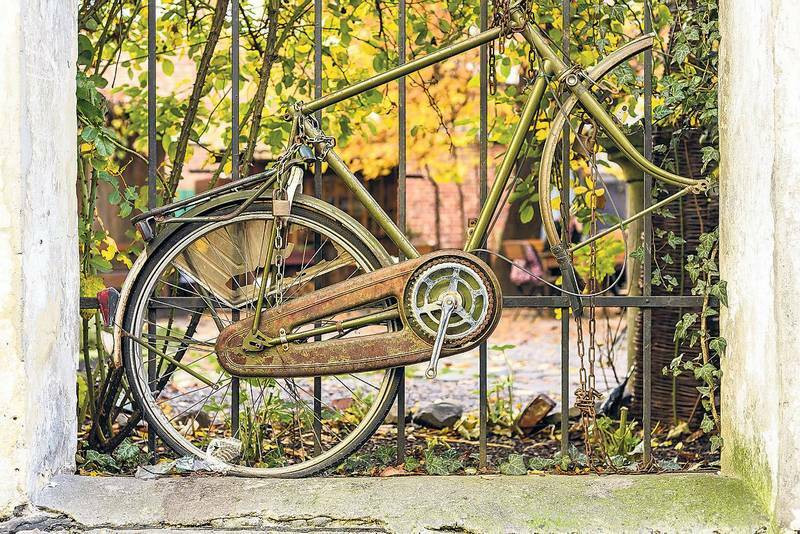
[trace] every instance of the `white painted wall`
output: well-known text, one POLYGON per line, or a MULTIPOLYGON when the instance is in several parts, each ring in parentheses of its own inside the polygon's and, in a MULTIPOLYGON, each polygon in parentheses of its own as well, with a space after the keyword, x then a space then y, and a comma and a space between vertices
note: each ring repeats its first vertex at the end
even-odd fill
POLYGON ((729 350, 723 366, 722 406, 724 447, 723 469, 748 479, 783 528, 800 529, 800 326, 800 139, 800 3, 795 0, 720 0, 722 41, 720 74, 721 176, 721 237, 720 260, 723 278, 728 279, 730 306, 721 319, 729 350))
POLYGON ((76 442, 75 358, 77 353, 79 276, 77 260, 75 62, 77 51, 77 0, 3 0, 0 21, 0 408, 0 519, 22 504, 55 473, 73 471, 76 442))

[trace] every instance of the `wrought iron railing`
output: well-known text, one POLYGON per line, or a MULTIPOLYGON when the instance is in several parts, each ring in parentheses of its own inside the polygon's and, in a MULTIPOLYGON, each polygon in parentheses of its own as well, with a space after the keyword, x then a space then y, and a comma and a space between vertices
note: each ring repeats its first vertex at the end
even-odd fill
MULTIPOLYGON (((596 307, 637 308, 642 309, 642 369, 637 375, 642 383, 643 464, 648 465, 651 459, 652 335, 651 312, 653 308, 684 308, 700 306, 702 298, 695 296, 651 296, 652 258, 652 216, 648 213, 644 219, 644 250, 642 296, 602 296, 593 298, 596 307)), ((569 442, 570 379, 569 374, 570 325, 569 302, 567 296, 506 296, 502 302, 505 308, 532 308, 561 309, 561 405, 560 424, 562 453, 567 454, 569 442)), ((239 0, 231 0, 231 22, 232 40, 231 53, 232 145, 231 149, 232 179, 239 179, 239 65, 239 0)), ((481 203, 485 200, 488 189, 488 44, 480 46, 479 132, 479 182, 481 203)), ((407 126, 407 103, 405 78, 398 79, 398 154, 397 223, 400 228, 406 228, 407 126)), ((148 0, 148 154, 157 154, 156 116, 157 112, 156 93, 156 0, 148 0)), ((488 379, 488 347, 486 341, 479 346, 479 467, 485 467, 487 463, 488 379)), ((647 50, 644 55, 644 154, 650 160, 653 154, 653 53, 647 50)), ((323 0, 314 0, 314 97, 322 97, 322 30, 323 0)), ((403 463, 406 446, 405 417, 405 378, 402 374, 397 402, 397 461, 403 463)), ((562 0, 562 49, 568 55, 572 14, 569 0, 562 0)), ((157 160, 151 156, 148 167, 148 206, 152 210, 156 205, 157 160)), ((570 143, 563 143, 562 198, 569 197, 570 143)), ((398 0, 398 43, 406 43, 406 0, 398 0)), ((489 0, 480 0, 480 28, 486 30, 489 20, 489 0)), ((653 181, 651 176, 644 175, 644 209, 651 204, 653 181)), ((651 3, 646 0, 644 4, 644 31, 652 31, 651 3)), ((314 195, 322 197, 321 167, 317 166, 314 178, 314 195)), ((314 383, 315 411, 321 413, 321 379, 314 383)), ((82 298, 81 309, 97 308, 96 299, 82 298)), ((406 46, 399 46, 397 52, 400 65, 406 61, 406 46)), ((148 441, 151 452, 155 452, 155 436, 149 435, 148 441)), ((563 136, 569 140, 570 131, 567 123, 563 136)), ((317 112, 317 118, 321 120, 321 112, 317 112)))

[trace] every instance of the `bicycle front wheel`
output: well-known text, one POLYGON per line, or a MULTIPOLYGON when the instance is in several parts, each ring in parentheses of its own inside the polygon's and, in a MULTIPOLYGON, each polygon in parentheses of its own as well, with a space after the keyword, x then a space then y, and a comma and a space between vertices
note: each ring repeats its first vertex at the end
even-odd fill
MULTIPOLYGON (((306 477, 336 465, 364 443, 381 423, 394 401, 402 369, 332 376, 288 379, 240 378, 229 375, 217 362, 214 346, 220 330, 253 314, 263 268, 267 239, 273 220, 270 202, 257 203, 234 219, 222 222, 186 224, 165 240, 152 254, 135 281, 124 316, 122 356, 133 395, 150 426, 177 454, 226 462, 227 473, 246 476, 306 477)), ((286 224, 285 272, 281 285, 268 289, 267 304, 281 302, 389 264, 389 255, 373 240, 366 239, 353 229, 356 222, 334 208, 298 196, 286 224)), ((393 322, 336 333, 338 337, 365 335, 394 329, 393 322)), ((342 320, 343 316, 325 319, 342 320)))

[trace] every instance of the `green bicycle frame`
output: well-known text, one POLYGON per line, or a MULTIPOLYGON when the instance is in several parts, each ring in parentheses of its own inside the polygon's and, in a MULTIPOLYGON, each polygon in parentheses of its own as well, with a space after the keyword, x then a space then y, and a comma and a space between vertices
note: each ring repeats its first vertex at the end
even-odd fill
MULTIPOLYGON (((544 60, 544 72, 540 72, 525 103, 508 148, 498 169, 492 186, 464 248, 468 252, 481 248, 486 239, 490 223, 501 199, 528 132, 536 117, 548 83, 559 79, 573 70, 552 46, 539 28, 528 23, 522 13, 517 10, 512 13, 512 20, 517 27, 522 28, 522 35, 544 60)), ((300 106, 300 113, 308 115, 444 60, 504 37, 501 28, 492 28, 476 35, 409 62, 300 106)), ((582 81, 569 88, 578 99, 588 114, 592 116, 631 161, 644 172, 650 174, 663 181, 686 188, 702 186, 703 182, 680 176, 661 169, 648 160, 634 147, 593 95, 582 81)), ((325 159, 331 169, 349 188, 404 255, 411 258, 419 255, 404 233, 378 204, 334 150, 329 150, 325 159)), ((312 135, 320 133, 309 120, 306 125, 312 135)))
MULTIPOLYGON (((689 192, 702 189, 706 182, 680 176, 661 169, 648 160, 634 147, 577 74, 574 68, 563 60, 539 28, 530 24, 519 10, 513 10, 511 18, 516 27, 544 61, 523 108, 509 144, 486 200, 464 246, 465 252, 473 252, 482 247, 527 135, 536 118, 548 84, 556 80, 566 81, 565 85, 626 156, 643 171, 665 182, 683 187, 679 193, 629 218, 603 233, 567 250, 560 240, 551 212, 544 207, 549 177, 540 172, 540 202, 543 206, 542 211, 543 226, 549 242, 564 275, 564 287, 573 294, 578 290, 568 253, 573 251, 689 192), (573 83, 569 83, 569 74, 574 74, 573 83)), ((305 130, 312 138, 323 134, 308 117, 313 113, 467 51, 504 37, 503 29, 493 28, 466 39, 300 106, 296 119, 302 121, 305 130)), ((331 148, 325 152, 325 160, 333 172, 342 180, 406 258, 419 257, 418 252, 403 231, 393 221, 335 151, 331 148)), ((250 336, 244 341, 258 344, 258 326, 265 287, 262 287, 250 336)), ((643 36, 634 47, 637 52, 643 45, 652 45, 652 36, 643 36)), ((573 310, 579 313, 580 301, 571 297, 573 310)), ((265 261, 265 271, 272 264, 271 250, 265 261)), ((326 150, 321 145, 317 150, 326 150)))

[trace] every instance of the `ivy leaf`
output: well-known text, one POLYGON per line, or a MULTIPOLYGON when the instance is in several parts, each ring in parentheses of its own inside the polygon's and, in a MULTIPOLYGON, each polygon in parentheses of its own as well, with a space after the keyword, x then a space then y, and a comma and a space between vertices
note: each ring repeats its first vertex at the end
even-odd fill
POLYGON ((673 62, 676 64, 681 65, 691 53, 691 49, 687 42, 683 42, 676 45, 673 52, 673 62))
POLYGON ((723 439, 720 435, 715 435, 710 437, 711 453, 715 452, 720 449, 723 445, 723 439))
POLYGON ((712 285, 710 289, 710 294, 718 299, 723 306, 728 306, 727 287, 727 282, 724 280, 720 280, 712 285))
POLYGON ((500 464, 500 472, 505 475, 523 475, 527 474, 527 468, 523 456, 518 454, 510 454, 507 461, 500 464))
POLYGON ((661 459, 656 462, 659 468, 665 471, 678 471, 681 467, 677 460, 678 459, 670 459, 664 458, 666 459, 661 459))
POLYGON ((714 429, 715 425, 713 420, 707 415, 709 414, 704 414, 703 420, 700 425, 700 429, 705 433, 710 433, 714 429))
POLYGON ((707 383, 712 383, 717 369, 712 363, 707 363, 701 366, 695 367, 694 371, 694 375, 696 379, 701 380, 707 383))
POLYGON ((115 459, 110 455, 93 450, 88 450, 84 456, 85 458, 84 468, 92 468, 104 471, 112 470, 117 471, 120 469, 115 459))
POLYGON ((529 464, 529 469, 537 471, 543 471, 552 467, 557 463, 554 459, 535 457, 530 459, 529 464))
POLYGON ((141 449, 128 438, 125 438, 113 453, 113 457, 120 465, 127 466, 137 466, 145 455, 141 449))
POLYGON ((710 341, 709 348, 713 351, 719 356, 723 356, 726 350, 727 346, 727 342, 725 338, 721 337, 717 337, 710 341))
POLYGON ((568 449, 568 454, 571 459, 580 467, 584 467, 588 465, 588 460, 586 454, 582 452, 572 443, 570 443, 568 449))
POLYGON ((681 245, 687 242, 681 237, 676 235, 673 231, 669 231, 667 238, 667 243, 673 250, 676 246, 681 245))
POLYGON ((662 276, 663 279, 665 283, 665 287, 668 291, 672 291, 672 289, 678 285, 678 281, 677 280, 674 276, 666 274, 662 276))
POLYGON ((680 319, 676 325, 674 336, 674 341, 678 341, 685 338, 687 332, 692 325, 694 325, 698 317, 698 313, 687 313, 680 319))
POLYGON ((642 245, 639 245, 638 247, 631 252, 630 252, 629 256, 633 259, 640 260, 638 261, 643 261, 644 259, 644 249, 642 245))
POLYGON ((704 147, 701 149, 702 157, 702 166, 701 173, 705 173, 707 166, 713 162, 718 162, 720 156, 719 152, 716 147, 710 146, 708 147, 704 147))

